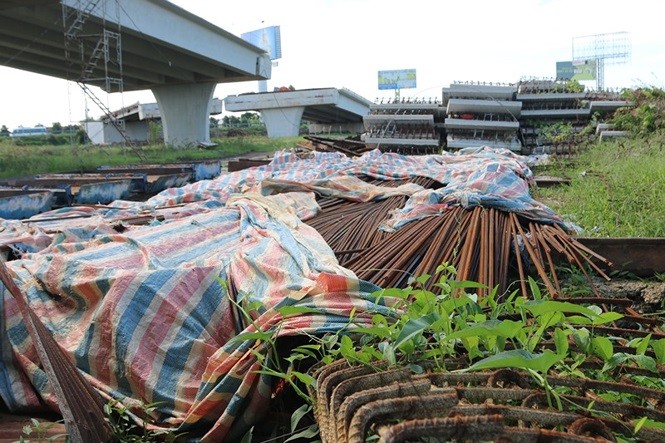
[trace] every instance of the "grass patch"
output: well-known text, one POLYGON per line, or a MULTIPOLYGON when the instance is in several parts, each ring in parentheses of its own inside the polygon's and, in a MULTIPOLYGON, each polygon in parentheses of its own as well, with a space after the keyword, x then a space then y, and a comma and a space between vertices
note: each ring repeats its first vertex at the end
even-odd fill
MULTIPOLYGON (((131 148, 119 146, 109 146, 105 147, 73 144, 53 146, 54 145, 19 146, 12 138, 0 139, 0 178, 20 177, 46 173, 87 172, 93 171, 98 167, 104 165, 113 166, 144 163, 131 148)), ((302 139, 299 137, 271 139, 264 136, 242 136, 213 139, 217 146, 205 149, 197 148, 178 149, 161 144, 157 145, 145 145, 140 148, 148 163, 168 163, 212 159, 223 159, 253 152, 273 152, 294 147, 302 139)))
POLYGON ((534 198, 546 204, 563 217, 581 227, 583 236, 602 237, 665 237, 665 153, 665 134, 659 133, 646 138, 627 139, 590 145, 575 160, 573 164, 555 160, 543 173, 560 175, 571 179, 571 185, 552 188, 541 188, 534 191, 534 198))

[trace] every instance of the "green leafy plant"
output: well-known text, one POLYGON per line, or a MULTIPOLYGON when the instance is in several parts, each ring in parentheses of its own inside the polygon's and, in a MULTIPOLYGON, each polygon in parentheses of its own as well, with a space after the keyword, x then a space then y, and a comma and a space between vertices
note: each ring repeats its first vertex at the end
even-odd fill
POLYGON ((171 430, 149 430, 146 424, 148 423, 152 414, 160 403, 155 403, 143 405, 140 419, 143 424, 138 423, 134 415, 129 408, 116 401, 112 400, 104 405, 104 413, 111 430, 113 436, 117 441, 130 443, 149 442, 173 442, 186 434, 178 434, 171 430))
POLYGON ((629 131, 634 135, 640 137, 646 137, 656 132, 662 131, 665 126, 665 90, 655 87, 646 87, 633 90, 626 90, 623 95, 626 99, 635 103, 635 107, 620 109, 615 113, 610 122, 616 129, 629 131))
POLYGON ((58 434, 46 437, 46 433, 62 421, 52 422, 42 422, 35 418, 30 418, 30 423, 22 427, 22 434, 18 441, 22 443, 28 441, 46 442, 63 441, 67 436, 67 434, 58 434))
MULTIPOLYGON (((286 364, 280 367, 273 362, 277 357, 258 357, 264 366, 261 371, 291 385, 304 402, 291 416, 290 430, 282 435, 284 439, 315 435, 317 424, 311 424, 316 381, 308 372, 306 363, 319 362, 326 364, 342 359, 353 365, 368 365, 379 371, 389 367, 409 367, 415 374, 430 371, 473 371, 506 368, 521 370, 531 375, 533 382, 545 391, 549 405, 557 409, 578 410, 582 407, 567 400, 563 394, 576 394, 563 386, 551 387, 547 377, 553 373, 579 378, 612 381, 621 376, 639 385, 657 389, 665 389, 665 382, 659 378, 658 365, 665 364, 665 339, 655 339, 649 335, 628 341, 601 333, 604 326, 622 319, 622 314, 593 305, 584 305, 548 298, 536 280, 529 278, 528 284, 530 299, 517 291, 501 294, 494 288, 488 291, 476 282, 456 280, 456 269, 445 263, 438 267, 434 276, 424 275, 413 278, 406 288, 384 288, 372 294, 377 302, 385 301, 391 310, 372 313, 370 324, 357 322, 354 311, 349 316, 347 325, 336 332, 322 335, 305 335, 306 341, 291 348, 290 354, 282 359, 286 364), (618 345, 631 347, 633 352, 617 352, 618 345), (435 279, 434 290, 425 290, 430 279, 435 279), (639 376, 624 369, 629 367, 642 370, 639 376), (459 363, 466 360, 466 368, 459 369, 459 363), (583 364, 590 361, 598 362, 594 367, 583 364), (301 426, 304 417, 308 417, 307 423, 301 426), (488 294, 480 298, 476 292, 488 294)), ((647 400, 634 395, 609 391, 597 394, 600 399, 645 405, 647 400)), ((273 342, 277 328, 267 333, 248 333, 237 338, 273 342)), ((593 408, 592 402, 580 412, 606 418, 607 413, 593 408)), ((636 435, 643 426, 654 427, 647 420, 634 423, 636 435)), ((282 315, 297 315, 300 308, 293 306, 282 315)), ((277 350, 276 343, 271 343, 263 349, 277 350)))

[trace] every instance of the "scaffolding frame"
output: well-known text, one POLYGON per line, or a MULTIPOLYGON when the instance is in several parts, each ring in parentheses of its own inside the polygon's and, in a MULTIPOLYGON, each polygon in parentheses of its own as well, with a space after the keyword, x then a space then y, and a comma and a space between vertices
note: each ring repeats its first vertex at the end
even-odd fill
POLYGON ((73 80, 77 83, 87 97, 103 111, 110 124, 116 129, 126 143, 137 155, 142 160, 146 162, 146 158, 141 149, 133 143, 125 130, 124 121, 119 120, 97 95, 89 88, 87 84, 102 83, 101 89, 107 93, 124 92, 124 87, 122 57, 122 32, 120 17, 120 5, 118 0, 77 0, 72 7, 62 3, 62 19, 64 34, 65 60, 72 66, 80 64, 82 68, 79 77, 73 80), (93 12, 97 12, 97 16, 102 18, 102 31, 97 33, 85 33, 85 26, 93 12), (110 29, 109 23, 113 23, 118 27, 114 30, 110 29), (107 24, 107 18, 109 14, 113 15, 112 19, 107 24), (112 71, 113 67, 118 74, 113 76, 112 71))

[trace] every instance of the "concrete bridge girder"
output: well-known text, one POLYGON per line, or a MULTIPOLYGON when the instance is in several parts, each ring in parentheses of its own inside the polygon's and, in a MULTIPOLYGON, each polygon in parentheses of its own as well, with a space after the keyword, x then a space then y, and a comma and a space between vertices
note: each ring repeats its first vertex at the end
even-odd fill
POLYGON ((165 0, 117 0, 113 2, 81 2, 77 0, 12 0, 0 6, 0 54, 9 60, 6 66, 61 78, 108 89, 108 77, 122 83, 118 91, 152 90, 162 110, 166 144, 181 146, 210 141, 208 106, 216 84, 220 83, 270 79, 271 65, 269 56, 265 51, 165 0), (104 64, 92 56, 100 37, 107 30, 122 34, 122 43, 114 43, 122 55, 122 66, 116 58, 104 64), (86 5, 85 20, 68 29, 70 15, 63 14, 82 8, 82 3, 86 5), (65 37, 63 29, 73 31, 65 37))

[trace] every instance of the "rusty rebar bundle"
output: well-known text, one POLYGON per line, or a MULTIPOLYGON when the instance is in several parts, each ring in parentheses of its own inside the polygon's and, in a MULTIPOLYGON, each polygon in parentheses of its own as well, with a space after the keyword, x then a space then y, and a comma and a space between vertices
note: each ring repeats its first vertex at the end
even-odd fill
MULTIPOLYGON (((351 202, 340 199, 323 199, 320 203, 321 213, 307 222, 319 232, 335 252, 341 264, 355 272, 361 278, 383 287, 404 287, 411 277, 427 274, 432 275, 440 264, 449 263, 457 269, 457 279, 475 281, 487 287, 482 293, 497 287, 501 294, 511 287, 511 282, 518 281, 523 295, 528 294, 527 277, 535 273, 542 281, 548 293, 554 297, 562 294, 556 265, 566 262, 584 273, 591 287, 595 288, 587 267, 608 279, 597 263, 612 264, 577 241, 559 225, 537 222, 521 215, 492 208, 476 207, 472 209, 454 207, 440 215, 432 216, 410 223, 393 233, 379 231, 379 225, 386 220, 392 211, 403 206, 407 197, 395 196, 382 201, 366 203, 351 202)), ((420 183, 431 187, 436 182, 421 179, 420 183)), ((436 282, 433 278, 425 287, 431 290, 436 282)), ((404 182, 386 182, 380 184, 398 185, 404 182)))
MULTIPOLYGON (((469 210, 459 207, 454 207, 442 215, 429 217, 409 224, 394 233, 388 234, 379 242, 356 254, 352 260, 341 260, 342 264, 357 273, 360 278, 365 279, 384 287, 405 285, 411 277, 426 274, 433 275, 440 263, 449 263, 457 269, 457 281, 471 280, 484 285, 487 291, 497 286, 501 293, 509 289, 512 269, 524 295, 528 290, 526 283, 528 275, 535 272, 542 281, 550 295, 557 296, 562 293, 555 265, 565 261, 584 272, 592 286, 591 276, 586 272, 586 264, 602 276, 607 277, 593 260, 607 261, 581 244, 559 226, 543 224, 525 219, 513 213, 479 207, 469 210)), ((436 282, 432 280, 426 284, 426 288, 431 290, 436 282)))

